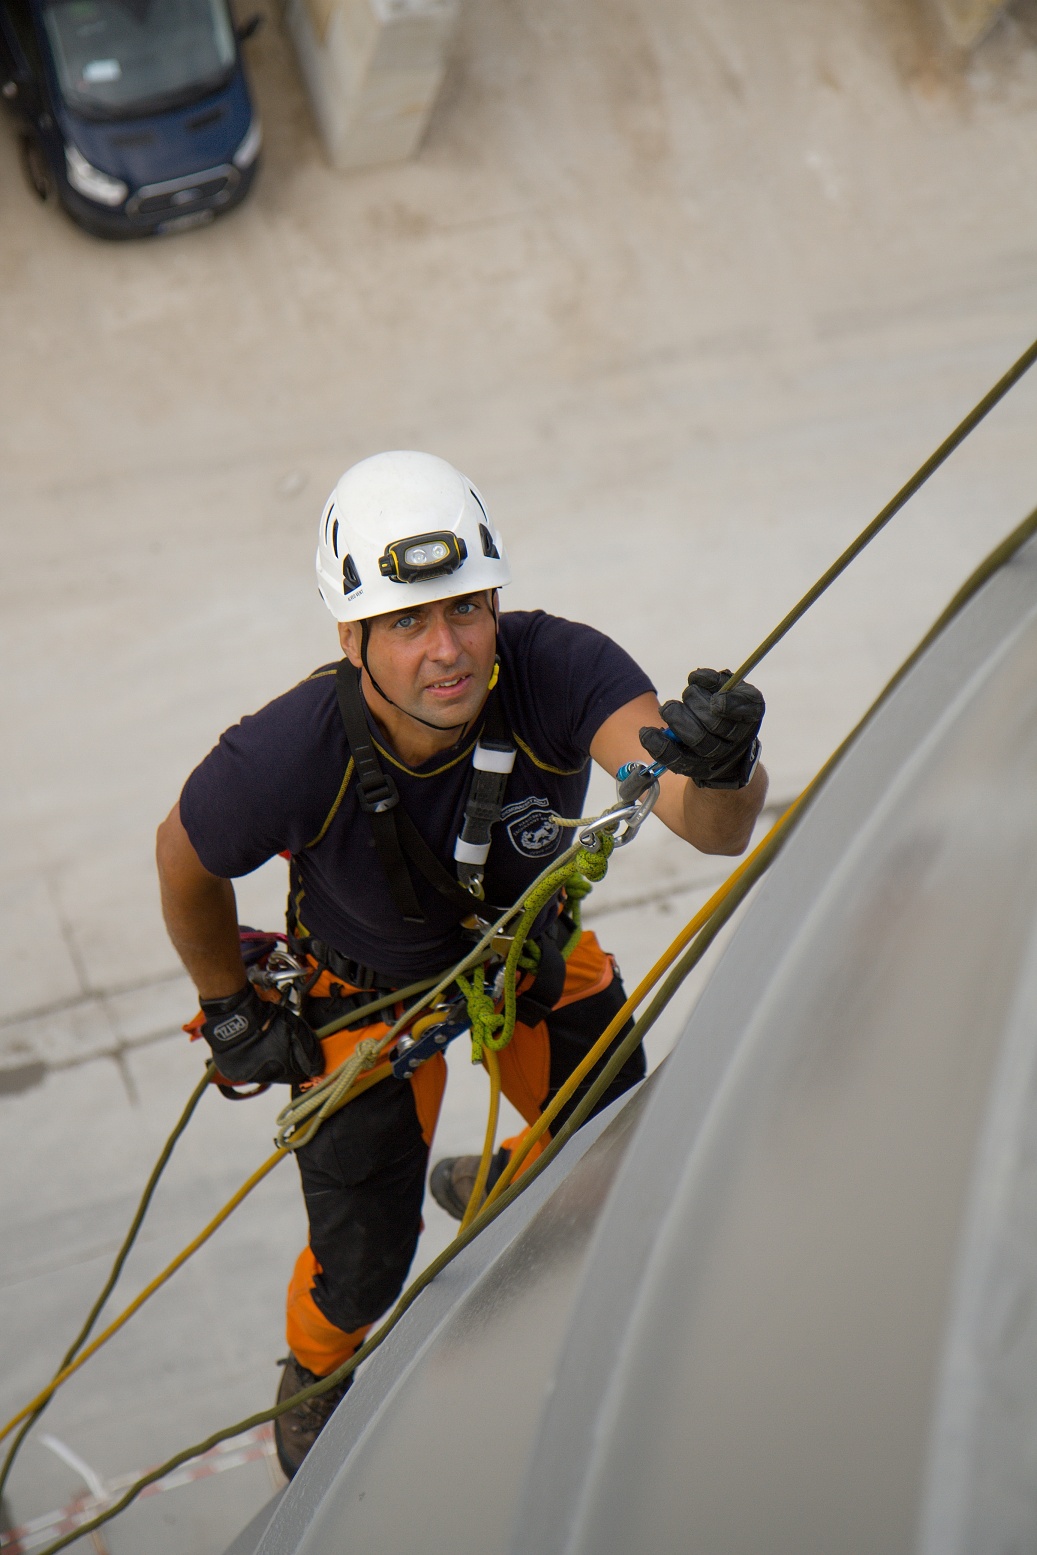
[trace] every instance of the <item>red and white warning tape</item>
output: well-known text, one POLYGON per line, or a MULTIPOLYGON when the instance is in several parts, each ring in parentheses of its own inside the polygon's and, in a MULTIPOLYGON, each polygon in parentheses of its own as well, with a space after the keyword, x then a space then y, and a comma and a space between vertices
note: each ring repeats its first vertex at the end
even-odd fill
MULTIPOLYGON (((0 1533, 0 1550, 6 1555, 29 1555, 53 1539, 73 1531, 115 1502, 123 1491, 140 1477, 140 1473, 128 1473, 106 1481, 104 1497, 84 1493, 62 1508, 39 1516, 14 1529, 0 1533)), ((141 1493, 140 1500, 198 1481, 274 1454, 272 1426, 266 1424, 221 1444, 147 1487, 141 1493)))

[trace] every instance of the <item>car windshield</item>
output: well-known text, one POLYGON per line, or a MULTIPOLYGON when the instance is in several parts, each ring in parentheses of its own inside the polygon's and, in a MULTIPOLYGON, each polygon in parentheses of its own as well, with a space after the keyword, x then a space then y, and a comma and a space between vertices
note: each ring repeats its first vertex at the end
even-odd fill
POLYGON ((225 0, 51 0, 44 8, 44 19, 63 94, 70 107, 93 118, 121 117, 158 111, 195 99, 226 81, 236 58, 233 31, 225 0))

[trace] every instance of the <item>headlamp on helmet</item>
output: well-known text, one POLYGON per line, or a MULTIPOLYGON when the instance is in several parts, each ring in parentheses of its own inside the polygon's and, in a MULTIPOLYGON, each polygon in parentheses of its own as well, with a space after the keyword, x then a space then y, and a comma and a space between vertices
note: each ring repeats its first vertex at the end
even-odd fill
POLYGON ((342 474, 321 515, 316 561, 317 581, 324 602, 338 622, 367 620, 409 606, 498 589, 511 581, 505 544, 475 486, 459 471, 436 455, 400 450, 371 455, 342 474), (400 584, 409 585, 401 597, 400 584))
POLYGON ((447 530, 412 536, 390 542, 379 560, 380 574, 396 583, 409 584, 451 574, 466 560, 468 553, 465 541, 447 530))

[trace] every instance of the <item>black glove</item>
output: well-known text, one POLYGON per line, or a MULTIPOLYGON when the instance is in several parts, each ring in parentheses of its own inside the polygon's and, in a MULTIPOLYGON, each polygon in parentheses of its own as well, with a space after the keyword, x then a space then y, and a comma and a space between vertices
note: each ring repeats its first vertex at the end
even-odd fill
POLYGON ((759 756, 758 732, 765 712, 764 698, 756 688, 742 681, 725 693, 719 690, 731 672, 699 668, 691 673, 681 701, 668 701, 662 708, 662 715, 678 739, 672 740, 664 730, 650 726, 640 729, 641 744, 653 758, 671 770, 692 779, 700 788, 737 789, 747 785, 759 756))
POLYGON ((210 1046, 219 1074, 232 1083, 254 1082, 259 1083, 300 1081, 321 1074, 324 1068, 324 1056, 320 1041, 307 1023, 287 1005, 262 1000, 250 983, 237 993, 226 998, 201 1001, 201 1009, 206 1018, 200 1032, 210 1046))

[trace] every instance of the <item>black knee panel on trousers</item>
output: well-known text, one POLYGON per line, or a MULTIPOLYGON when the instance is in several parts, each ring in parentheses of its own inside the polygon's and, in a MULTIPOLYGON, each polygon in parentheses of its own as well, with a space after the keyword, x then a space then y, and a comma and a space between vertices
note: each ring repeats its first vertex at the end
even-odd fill
MULTIPOLYGON (((312 1142, 296 1152, 310 1224, 310 1246, 321 1268, 313 1287, 313 1300, 328 1320, 348 1333, 376 1319, 391 1305, 403 1287, 419 1239, 428 1150, 423 1141, 410 1082, 388 1079, 373 1086, 324 1122, 312 1142)), ((549 1100, 596 1041, 625 1000, 623 986, 617 977, 605 990, 551 1012, 547 1020, 550 1043, 549 1100)), ((642 1048, 629 1059, 594 1109, 600 1111, 645 1076, 645 1060, 642 1048)), ((554 1126, 556 1132, 608 1060, 602 1060, 582 1083, 554 1126)), ((628 1020, 616 1042, 631 1028, 628 1020)))
MULTIPOLYGON (((551 1101, 561 1086, 601 1035, 625 1001, 626 994, 618 976, 600 993, 576 1001, 551 1012, 547 1022, 550 1042, 550 1075, 547 1102, 551 1101)), ((594 1107, 592 1116, 605 1109, 618 1097, 646 1076, 646 1060, 642 1045, 630 1057, 594 1107)), ((593 1068, 561 1111, 551 1129, 556 1134, 608 1061, 607 1053, 593 1068)), ((614 1039, 613 1047, 621 1041, 633 1026, 629 1018, 614 1039)))
POLYGON ((327 1120, 310 1143, 296 1152, 310 1224, 310 1246, 322 1269, 313 1286, 313 1298, 320 1311, 337 1327, 350 1332, 380 1316, 401 1291, 419 1239, 428 1150, 423 1140, 409 1082, 389 1079, 372 1087, 327 1120))

